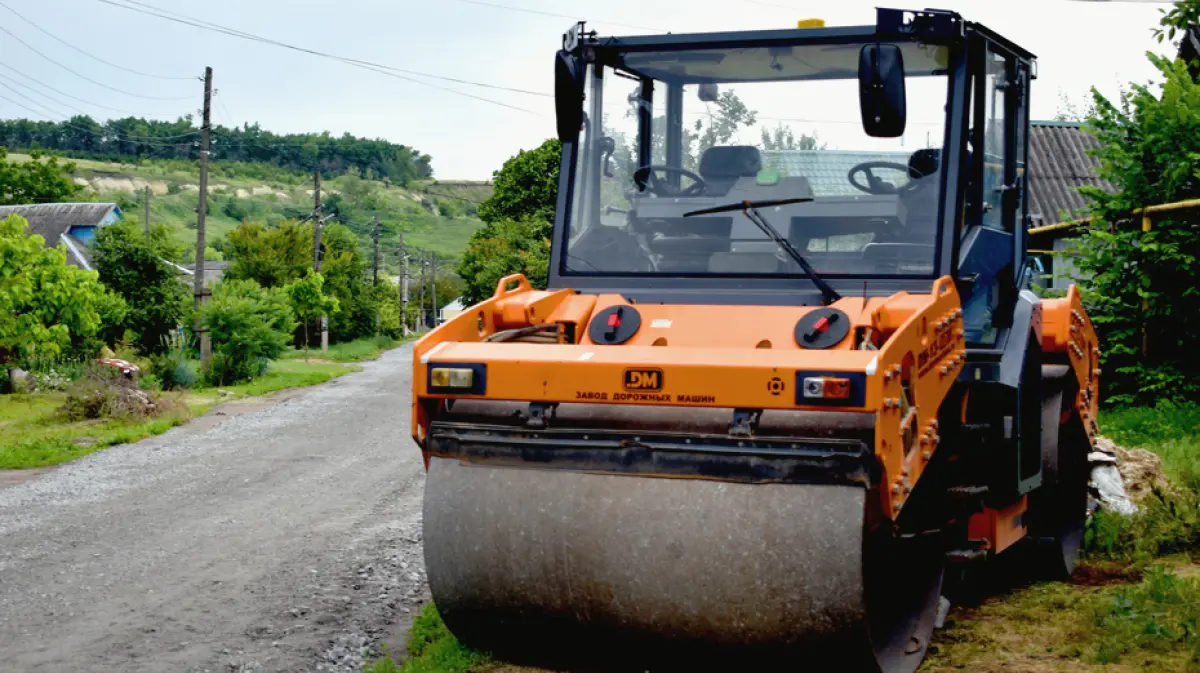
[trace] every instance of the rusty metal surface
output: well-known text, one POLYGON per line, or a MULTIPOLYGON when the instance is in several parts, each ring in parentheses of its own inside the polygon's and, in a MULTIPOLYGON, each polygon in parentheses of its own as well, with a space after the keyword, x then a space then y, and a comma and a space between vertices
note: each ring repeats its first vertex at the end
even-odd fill
POLYGON ((747 484, 476 466, 436 457, 431 462, 425 492, 424 541, 427 569, 434 600, 449 627, 466 643, 520 663, 553 651, 587 662, 618 653, 643 658, 680 644, 694 654, 722 646, 764 652, 778 665, 787 660, 838 665, 839 672, 879 670, 868 638, 863 573, 863 518, 866 490, 854 486, 747 484))

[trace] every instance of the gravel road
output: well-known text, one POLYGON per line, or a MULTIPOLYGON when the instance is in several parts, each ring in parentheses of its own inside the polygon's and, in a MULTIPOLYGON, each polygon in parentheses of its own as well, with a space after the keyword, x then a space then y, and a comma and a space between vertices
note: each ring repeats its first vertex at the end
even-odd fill
POLYGON ((238 408, 237 404, 153 439, 109 449, 0 490, 0 668, 6 671, 236 672, 244 671, 361 671, 363 652, 383 639, 394 642, 427 595, 420 543, 420 510, 424 475, 419 454, 409 435, 410 346, 391 351, 357 372, 318 387, 286 394, 276 403, 238 408))

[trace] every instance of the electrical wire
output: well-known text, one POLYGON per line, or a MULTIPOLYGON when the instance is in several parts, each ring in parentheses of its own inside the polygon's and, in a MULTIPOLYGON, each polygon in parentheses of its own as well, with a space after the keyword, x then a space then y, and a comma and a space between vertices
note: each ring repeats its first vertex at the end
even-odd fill
POLYGON ((123 3, 112 0, 96 0, 101 3, 193 27, 333 60, 407 81, 504 107, 528 113, 532 111, 495 100, 405 76, 405 74, 511 92, 551 98, 551 94, 473 81, 410 70, 343 56, 295 45, 230 28, 132 0, 127 0, 123 3))
POLYGON ((7 10, 37 30, 58 42, 92 59, 114 68, 146 77, 165 80, 194 80, 193 76, 181 77, 165 76, 142 72, 110 62, 92 54, 49 32, 31 20, 16 11, 3 2, 0 2, 0 6, 7 10))
POLYGON ((3 26, 0 26, 0 30, 37 55, 84 80, 101 87, 119 93, 133 97, 154 100, 183 100, 191 98, 191 96, 173 97, 148 96, 119 89, 90 78, 53 59, 30 45, 3 26))
MULTIPOLYGON (((0 61, 0 66, 40 87, 47 89, 63 96, 94 107, 106 110, 144 117, 172 117, 176 115, 162 114, 152 114, 111 107, 80 98, 45 84, 35 78, 25 74, 0 61)), ((73 105, 60 101, 54 101, 66 107, 77 110, 73 105)), ((51 100, 55 100, 49 95, 37 92, 41 96, 51 100)), ((0 77, 5 77, 12 83, 18 82, 0 73, 0 77)), ((25 85, 21 85, 33 91, 37 91, 25 85)))
MULTIPOLYGON (((479 0, 453 0, 462 3, 488 7, 503 10, 564 19, 572 21, 578 21, 580 17, 533 9, 517 7, 479 0)), ((664 29, 596 19, 594 23, 606 24, 621 27, 658 32, 669 32, 664 29)))
MULTIPOLYGON (((60 118, 70 116, 56 111, 1 83, 3 87, 15 93, 21 98, 30 103, 46 110, 51 110, 50 114, 38 111, 24 104, 2 95, 0 98, 32 113, 40 116, 61 117, 58 119, 51 118, 47 123, 52 123, 91 134, 97 138, 104 139, 102 131, 77 125, 60 118)), ((195 133, 172 136, 162 136, 156 137, 122 134, 118 132, 113 139, 119 142, 128 142, 155 147, 180 149, 194 147, 194 143, 170 143, 162 141, 173 139, 188 137, 195 133)))
MULTIPOLYGON (((42 104, 13 88, 7 84, 0 82, 0 86, 6 89, 25 100, 25 101, 46 111, 38 114, 62 117, 69 117, 70 115, 60 112, 42 104)), ((30 109, 26 107, 25 109, 30 109)))

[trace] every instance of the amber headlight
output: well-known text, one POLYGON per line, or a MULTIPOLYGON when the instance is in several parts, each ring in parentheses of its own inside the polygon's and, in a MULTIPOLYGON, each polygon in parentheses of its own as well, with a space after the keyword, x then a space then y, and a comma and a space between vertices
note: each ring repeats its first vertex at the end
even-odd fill
POLYGON ((428 387, 430 393, 450 393, 483 394, 486 382, 486 370, 485 365, 479 364, 440 363, 430 365, 428 377, 428 387))

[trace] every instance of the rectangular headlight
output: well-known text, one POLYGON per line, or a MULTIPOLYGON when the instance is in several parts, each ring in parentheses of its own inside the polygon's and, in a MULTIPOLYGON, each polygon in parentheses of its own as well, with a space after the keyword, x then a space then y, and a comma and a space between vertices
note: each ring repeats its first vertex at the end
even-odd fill
POLYGON ((439 388, 470 389, 474 387, 474 370, 467 368, 434 367, 431 372, 431 386, 439 388))

